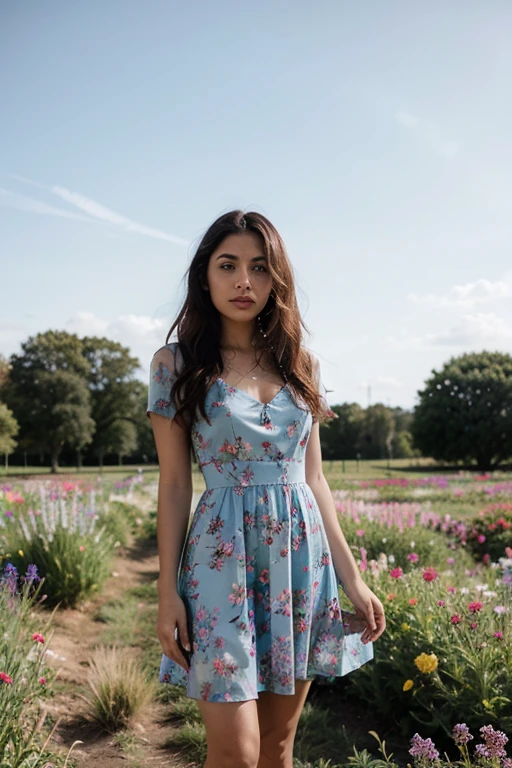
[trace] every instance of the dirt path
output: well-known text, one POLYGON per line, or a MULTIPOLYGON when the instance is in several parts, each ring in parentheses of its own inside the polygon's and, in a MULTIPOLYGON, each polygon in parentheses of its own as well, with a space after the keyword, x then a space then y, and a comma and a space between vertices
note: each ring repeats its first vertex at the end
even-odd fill
POLYGON ((54 630, 49 645, 49 661, 58 671, 55 687, 58 692, 49 703, 48 708, 53 721, 61 719, 52 738, 53 744, 58 744, 58 750, 66 753, 76 739, 84 742, 73 748, 72 755, 80 768, 138 768, 144 766, 183 768, 190 764, 174 755, 163 746, 175 728, 166 721, 169 716, 169 705, 155 704, 129 734, 120 737, 102 732, 86 722, 83 716, 85 706, 81 696, 87 693, 88 658, 99 639, 101 625, 95 618, 99 609, 103 604, 120 598, 125 591, 156 576, 158 569, 158 559, 155 545, 135 541, 116 557, 113 568, 113 575, 109 578, 98 596, 77 609, 57 610, 54 619, 54 630))

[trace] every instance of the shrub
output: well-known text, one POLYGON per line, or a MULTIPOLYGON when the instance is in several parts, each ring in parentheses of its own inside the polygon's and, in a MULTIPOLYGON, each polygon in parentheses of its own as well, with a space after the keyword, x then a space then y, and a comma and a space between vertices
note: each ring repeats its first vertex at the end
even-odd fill
POLYGON ((74 607, 77 603, 97 591, 110 571, 111 558, 114 548, 114 540, 106 531, 105 527, 97 524, 98 517, 93 499, 90 505, 86 505, 70 492, 66 498, 46 492, 41 486, 39 507, 34 509, 34 500, 29 496, 20 502, 16 511, 8 510, 0 520, 0 535, 13 563, 20 571, 26 569, 33 562, 45 576, 46 606, 53 606, 60 602, 64 606, 74 607))
POLYGON ((45 649, 47 645, 50 618, 42 625, 40 617, 33 609, 40 601, 41 581, 36 569, 32 564, 25 575, 20 577, 12 563, 7 563, 0 577, 0 765, 13 768, 42 768, 51 758, 55 765, 56 761, 43 746, 41 729, 45 717, 41 719, 40 704, 50 693, 55 672, 45 665, 45 649))
POLYGON ((512 730, 512 629, 510 619, 512 604, 510 587, 502 580, 491 590, 487 584, 473 584, 471 589, 454 587, 449 575, 426 568, 392 576, 393 571, 369 572, 366 579, 385 605, 387 628, 375 645, 375 661, 362 667, 350 680, 353 690, 366 701, 371 701, 376 710, 400 723, 403 733, 409 734, 415 722, 421 722, 431 733, 437 730, 447 732, 460 713, 464 711, 469 727, 477 728, 487 721, 508 731, 512 730))

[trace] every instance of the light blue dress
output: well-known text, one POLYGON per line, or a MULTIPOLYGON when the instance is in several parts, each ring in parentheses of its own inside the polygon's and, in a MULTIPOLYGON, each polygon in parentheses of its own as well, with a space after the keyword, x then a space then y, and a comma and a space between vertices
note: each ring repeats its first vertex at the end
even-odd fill
MULTIPOLYGON (((159 682, 185 685, 187 696, 208 701, 241 701, 258 698, 260 690, 293 695, 296 679, 344 675, 373 658, 373 645, 361 643, 361 633, 349 633, 339 604, 338 583, 319 507, 305 477, 305 453, 313 422, 310 410, 302 399, 296 402, 289 386, 284 385, 267 405, 218 377, 206 395, 206 410, 210 423, 201 418, 192 425, 193 446, 207 486, 197 504, 186 539, 179 572, 178 589, 187 609, 192 652, 189 672, 162 654, 159 682)), ((173 419, 176 411, 170 400, 176 341, 159 348, 151 361, 147 410, 173 419)), ((325 408, 329 408, 317 366, 317 381, 325 408)))

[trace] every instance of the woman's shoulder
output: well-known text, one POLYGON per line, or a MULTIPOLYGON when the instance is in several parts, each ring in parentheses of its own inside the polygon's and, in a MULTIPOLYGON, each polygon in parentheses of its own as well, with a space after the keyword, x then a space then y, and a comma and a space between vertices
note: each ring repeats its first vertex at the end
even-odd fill
POLYGON ((178 370, 181 357, 178 341, 173 341, 160 346, 154 353, 152 359, 152 368, 159 364, 163 364, 170 372, 174 373, 178 370))

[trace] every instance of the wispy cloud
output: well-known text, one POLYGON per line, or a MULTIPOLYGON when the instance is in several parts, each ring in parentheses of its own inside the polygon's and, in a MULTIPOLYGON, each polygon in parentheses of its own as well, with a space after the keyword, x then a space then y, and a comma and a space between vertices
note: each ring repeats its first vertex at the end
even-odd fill
POLYGON ((7 207, 43 215, 60 217, 88 222, 95 221, 86 216, 62 209, 54 207, 43 202, 24 195, 18 194, 2 188, 0 188, 0 205, 7 207))
MULTIPOLYGON (((22 209, 50 215, 60 215, 87 221, 101 221, 114 226, 126 232, 136 233, 152 238, 166 241, 174 244, 188 246, 189 240, 142 224, 113 210, 90 198, 61 186, 48 186, 23 176, 12 175, 18 180, 49 192, 67 203, 87 214, 87 217, 82 215, 70 213, 64 209, 54 208, 41 202, 39 211, 29 207, 22 209), (61 213, 49 213, 54 211, 61 211, 61 213)), ((30 200, 19 194, 15 196, 26 200, 30 200)))
POLYGON ((443 295, 428 294, 421 296, 414 293, 410 293, 407 298, 410 303, 427 305, 433 308, 441 308, 458 307, 471 308, 479 304, 504 298, 508 298, 512 296, 512 282, 500 281, 491 282, 485 279, 479 279, 479 280, 461 285, 454 285, 447 294, 443 295))
POLYGON ((421 140, 428 144, 434 152, 445 157, 452 157, 457 154, 460 148, 458 142, 451 140, 444 136, 440 127, 436 124, 418 117, 410 113, 403 111, 397 111, 394 116, 399 123, 417 136, 421 140))
POLYGON ((507 324, 504 319, 493 313, 466 314, 450 328, 437 333, 428 333, 421 336, 411 336, 404 330, 400 338, 388 336, 385 341, 391 346, 397 349, 406 350, 422 349, 436 347, 461 347, 472 350, 485 347, 492 350, 499 349, 512 349, 512 327, 507 324))

